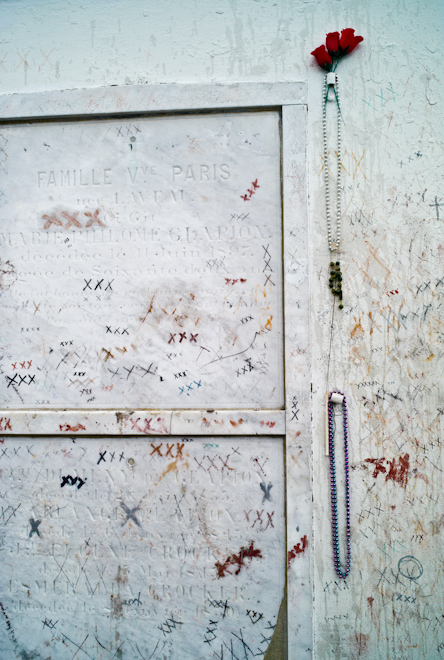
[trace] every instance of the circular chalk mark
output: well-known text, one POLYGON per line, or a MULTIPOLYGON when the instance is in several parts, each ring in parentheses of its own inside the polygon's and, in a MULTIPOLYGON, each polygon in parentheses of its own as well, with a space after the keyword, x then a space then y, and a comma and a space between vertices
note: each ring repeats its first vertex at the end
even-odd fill
POLYGON ((410 580, 417 580, 422 576, 423 572, 423 567, 421 563, 415 557, 411 556, 405 556, 400 559, 398 563, 398 570, 401 575, 410 580))

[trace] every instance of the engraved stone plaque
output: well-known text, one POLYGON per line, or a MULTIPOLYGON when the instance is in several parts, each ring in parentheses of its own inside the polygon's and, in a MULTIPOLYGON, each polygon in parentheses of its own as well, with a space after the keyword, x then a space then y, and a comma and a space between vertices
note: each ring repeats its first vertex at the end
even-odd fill
POLYGON ((258 439, 213 437, 208 439, 155 437, 115 439, 70 439, 28 438, 6 439, 1 446, 0 594, 2 626, 0 656, 68 660, 74 657, 109 658, 141 658, 154 660, 263 657, 272 637, 284 591, 286 562, 285 541, 283 441, 279 438, 258 439))
POLYGON ((120 119, 63 121, 13 125, 2 127, 2 187, 0 193, 0 300, 2 311, 0 402, 3 408, 91 408, 138 407, 197 408, 205 406, 238 408, 253 407, 279 408, 283 406, 282 327, 280 113, 261 111, 120 119))

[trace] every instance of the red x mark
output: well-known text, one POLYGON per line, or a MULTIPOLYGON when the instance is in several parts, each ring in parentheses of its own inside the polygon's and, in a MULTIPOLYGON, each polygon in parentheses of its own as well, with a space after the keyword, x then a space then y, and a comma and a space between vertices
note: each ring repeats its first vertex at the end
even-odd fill
POLYGON ((67 211, 63 211, 62 213, 61 211, 61 216, 68 220, 68 222, 65 226, 65 229, 69 229, 72 226, 79 228, 83 227, 82 226, 77 219, 79 212, 69 213, 67 211))
POLYGON ((157 446, 156 446, 152 443, 150 443, 153 448, 153 450, 150 455, 157 454, 162 457, 164 455, 160 452, 160 448, 161 448, 163 443, 161 443, 157 446))
POLYGON ((132 425, 132 429, 130 430, 136 430, 140 432, 142 431, 138 425, 137 422, 141 419, 139 418, 135 421, 131 418, 130 417, 130 421, 132 425))
POLYGON ((44 225, 44 229, 47 229, 53 224, 57 226, 63 227, 63 226, 62 222, 57 218, 57 216, 53 213, 49 215, 45 214, 41 217, 46 220, 45 224, 44 225))
POLYGON ((107 226, 98 218, 100 210, 98 208, 94 213, 90 212, 85 212, 85 216, 90 218, 86 224, 85 227, 87 228, 91 227, 95 223, 102 227, 103 227, 107 226))

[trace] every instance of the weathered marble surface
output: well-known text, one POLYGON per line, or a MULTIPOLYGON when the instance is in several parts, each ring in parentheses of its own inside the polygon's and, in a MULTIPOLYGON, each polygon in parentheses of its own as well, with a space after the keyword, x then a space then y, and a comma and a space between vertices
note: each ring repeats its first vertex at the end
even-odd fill
POLYGON ((4 321, 1 340, 3 375, 0 388, 1 406, 12 408, 41 407, 154 407, 197 408, 205 406, 238 408, 253 407, 279 408, 283 406, 280 159, 279 112, 263 112, 190 116, 151 117, 142 119, 59 122, 3 127, 2 132, 6 157, 0 212, 0 238, 2 245, 1 303, 4 321))
POLYGON ((245 643, 256 657, 263 657, 272 636, 285 585, 284 455, 282 438, 258 440, 247 438, 213 438, 154 438, 98 439, 10 438, 1 445, 0 600, 9 625, 0 638, 1 657, 50 657, 69 660, 77 653, 99 660, 113 657, 206 660, 210 657, 242 656, 245 643))

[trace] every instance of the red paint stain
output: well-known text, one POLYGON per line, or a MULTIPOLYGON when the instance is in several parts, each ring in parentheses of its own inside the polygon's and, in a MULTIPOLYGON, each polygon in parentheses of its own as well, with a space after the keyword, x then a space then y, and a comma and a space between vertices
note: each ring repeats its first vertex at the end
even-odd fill
POLYGON ((375 465, 375 468, 372 475, 374 479, 375 478, 376 478, 379 473, 386 473, 386 469, 383 464, 386 459, 384 458, 376 459, 372 459, 368 458, 370 459, 365 459, 365 462, 371 463, 375 465))
POLYGON ((276 422, 264 421, 262 420, 260 423, 261 426, 268 426, 269 428, 273 428, 275 426, 276 422))
POLYGON ((234 575, 238 575, 240 572, 242 567, 246 565, 244 560, 249 559, 251 564, 252 558, 263 558, 262 554, 260 550, 254 548, 254 541, 251 541, 249 548, 241 547, 239 553, 231 555, 222 563, 218 562, 214 563, 218 573, 217 577, 220 578, 225 577, 225 575, 232 575, 231 571, 229 570, 231 566, 237 566, 234 575))
POLYGON ((308 539, 306 535, 304 535, 301 539, 301 541, 294 546, 293 549, 288 552, 288 567, 290 566, 290 562, 297 556, 295 555, 303 554, 308 546, 308 539))
POLYGON ((1 417, 0 420, 0 431, 12 430, 10 420, 10 418, 6 418, 1 417))
POLYGON ((245 201, 250 201, 251 197, 257 192, 255 191, 261 187, 258 184, 258 180, 256 177, 256 180, 251 183, 251 188, 248 188, 246 194, 239 196, 245 201))
POLYGON ((149 434, 157 433, 162 434, 168 434, 168 430, 166 424, 165 419, 160 417, 155 420, 152 418, 144 418, 143 422, 144 426, 139 425, 138 423, 141 419, 140 417, 135 420, 132 418, 128 419, 132 426, 131 430, 135 430, 142 433, 149 434))
POLYGON ((409 454, 405 454, 404 456, 400 456, 397 463, 395 459, 388 461, 390 468, 388 473, 386 477, 386 483, 389 479, 396 482, 406 488, 407 484, 409 467, 409 454))
POLYGON ((65 432, 73 432, 75 433, 81 430, 86 430, 86 429, 82 424, 78 423, 77 425, 73 426, 66 424, 59 425, 59 427, 60 431, 65 432))
POLYGON ((230 420, 230 424, 234 427, 236 427, 242 424, 244 420, 241 417, 237 422, 230 420))
POLYGON ((372 463, 375 467, 372 475, 374 479, 380 474, 385 474, 385 482, 391 480, 401 485, 406 489, 408 478, 408 474, 410 465, 409 460, 409 454, 404 454, 406 455, 390 460, 384 458, 372 459, 365 459, 365 462, 372 463))
POLYGON ((238 279, 225 278, 226 285, 231 283, 232 286, 237 283, 239 282, 242 283, 246 283, 247 281, 247 280, 242 278, 238 279))

